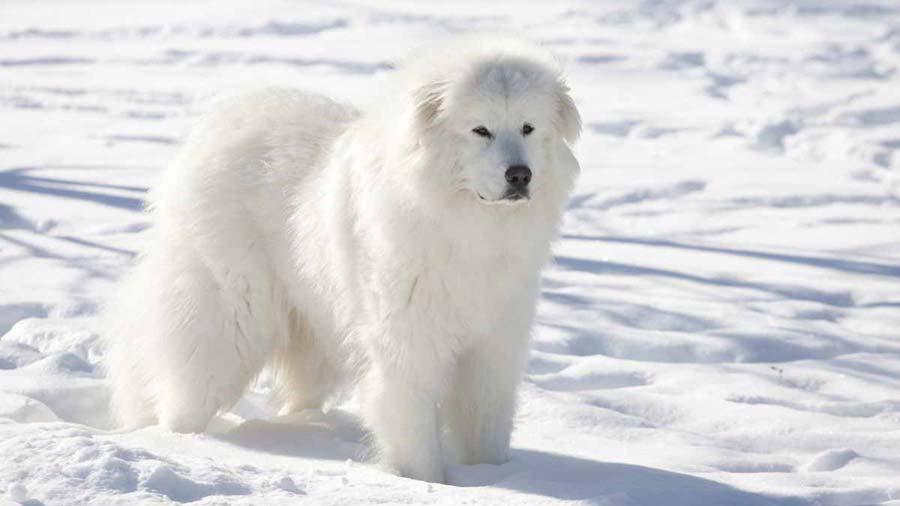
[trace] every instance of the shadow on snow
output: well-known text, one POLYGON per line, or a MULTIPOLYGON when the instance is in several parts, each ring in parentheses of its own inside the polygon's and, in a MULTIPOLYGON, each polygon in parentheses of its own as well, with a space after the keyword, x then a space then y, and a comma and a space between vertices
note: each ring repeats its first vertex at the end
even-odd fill
POLYGON ((72 199, 91 201, 103 205, 136 211, 143 209, 144 203, 142 198, 136 197, 113 195, 96 190, 114 190, 138 193, 144 193, 148 190, 144 187, 113 185, 93 182, 31 176, 27 172, 36 168, 30 167, 19 167, 0 172, 0 188, 7 188, 14 191, 27 192, 72 199))
MULTIPOLYGON (((512 449, 510 462, 500 465, 457 466, 449 469, 450 484, 462 487, 493 487, 563 500, 577 500, 584 504, 605 505, 612 499, 626 499, 627 504, 653 506, 663 504, 670 506, 748 506, 781 505, 790 506, 807 504, 800 499, 768 496, 746 492, 712 480, 643 466, 599 461, 530 449, 512 449)), ((279 417, 269 421, 253 420, 244 423, 223 434, 213 436, 222 441, 253 450, 279 455, 343 461, 349 458, 363 459, 366 435, 358 418, 349 412, 336 409, 327 413, 311 410, 279 417)))
POLYGON ((689 244, 666 240, 649 239, 625 237, 604 236, 565 235, 562 237, 571 240, 578 240, 622 243, 716 253, 754 258, 773 261, 785 262, 844 272, 900 277, 900 265, 894 265, 872 262, 868 262, 768 252, 741 249, 689 244))

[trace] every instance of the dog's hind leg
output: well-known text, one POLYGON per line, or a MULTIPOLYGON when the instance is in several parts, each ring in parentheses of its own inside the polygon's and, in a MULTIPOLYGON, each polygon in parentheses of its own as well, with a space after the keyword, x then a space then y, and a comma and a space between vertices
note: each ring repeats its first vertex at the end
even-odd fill
POLYGON ((271 351, 273 336, 277 335, 278 315, 278 301, 272 298, 273 290, 265 284, 267 278, 253 272, 239 273, 220 265, 218 272, 192 258, 187 268, 181 268, 174 278, 166 281, 166 286, 172 286, 171 296, 164 302, 167 326, 159 353, 157 412, 160 423, 168 429, 179 432, 195 432, 204 430, 213 416, 221 409, 230 407, 240 398, 250 380, 257 375, 271 351), (252 278, 257 286, 249 284, 252 278))
POLYGON ((296 311, 290 311, 291 326, 289 339, 285 346, 276 349, 273 362, 275 374, 276 396, 281 403, 281 413, 285 414, 304 410, 321 408, 324 402, 332 395, 338 384, 338 372, 332 363, 316 341, 310 326, 296 311))

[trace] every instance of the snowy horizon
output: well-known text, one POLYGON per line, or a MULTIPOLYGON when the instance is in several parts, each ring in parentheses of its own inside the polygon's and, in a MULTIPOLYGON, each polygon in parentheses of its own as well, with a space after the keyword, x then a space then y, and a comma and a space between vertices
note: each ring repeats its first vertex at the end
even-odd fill
POLYGON ((702 0, 515 2, 314 1, 138 2, 8 0, 0 5, 0 505, 25 505, 482 504, 633 506, 900 505, 900 3, 890 0, 702 0), (111 430, 97 321, 101 303, 138 253, 150 221, 142 211, 144 198, 192 125, 218 95, 264 86, 293 86, 361 106, 376 99, 398 60, 431 41, 468 32, 519 36, 541 44, 560 56, 585 127, 576 149, 582 168, 551 263, 544 272, 533 350, 521 394, 510 463, 451 468, 449 485, 426 484, 385 473, 367 461, 365 439, 353 400, 328 411, 279 416, 268 399, 272 380, 265 372, 235 407, 214 422, 208 435, 170 434, 154 426, 131 432, 111 430))

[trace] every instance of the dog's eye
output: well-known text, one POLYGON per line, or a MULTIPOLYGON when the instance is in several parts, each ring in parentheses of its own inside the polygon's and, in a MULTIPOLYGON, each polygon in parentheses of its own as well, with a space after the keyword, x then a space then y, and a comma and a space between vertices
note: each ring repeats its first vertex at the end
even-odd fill
POLYGON ((492 134, 486 127, 482 126, 478 126, 471 131, 482 137, 488 138, 492 138, 493 136, 492 134))
POLYGON ((522 128, 522 133, 525 137, 526 136, 532 133, 534 129, 532 125, 528 123, 524 123, 523 127, 522 128))

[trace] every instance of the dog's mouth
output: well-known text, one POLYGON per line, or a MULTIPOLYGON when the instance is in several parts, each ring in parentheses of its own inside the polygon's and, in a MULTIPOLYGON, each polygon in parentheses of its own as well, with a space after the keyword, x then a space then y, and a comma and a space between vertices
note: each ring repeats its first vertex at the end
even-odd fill
POLYGON ((530 196, 526 188, 525 190, 508 190, 500 199, 489 199, 477 192, 475 192, 482 203, 489 205, 515 205, 530 202, 530 196))
POLYGON ((529 200, 530 196, 529 192, 527 188, 524 189, 512 190, 513 189, 507 190, 503 197, 503 200, 508 200, 513 202, 523 200, 529 200))

